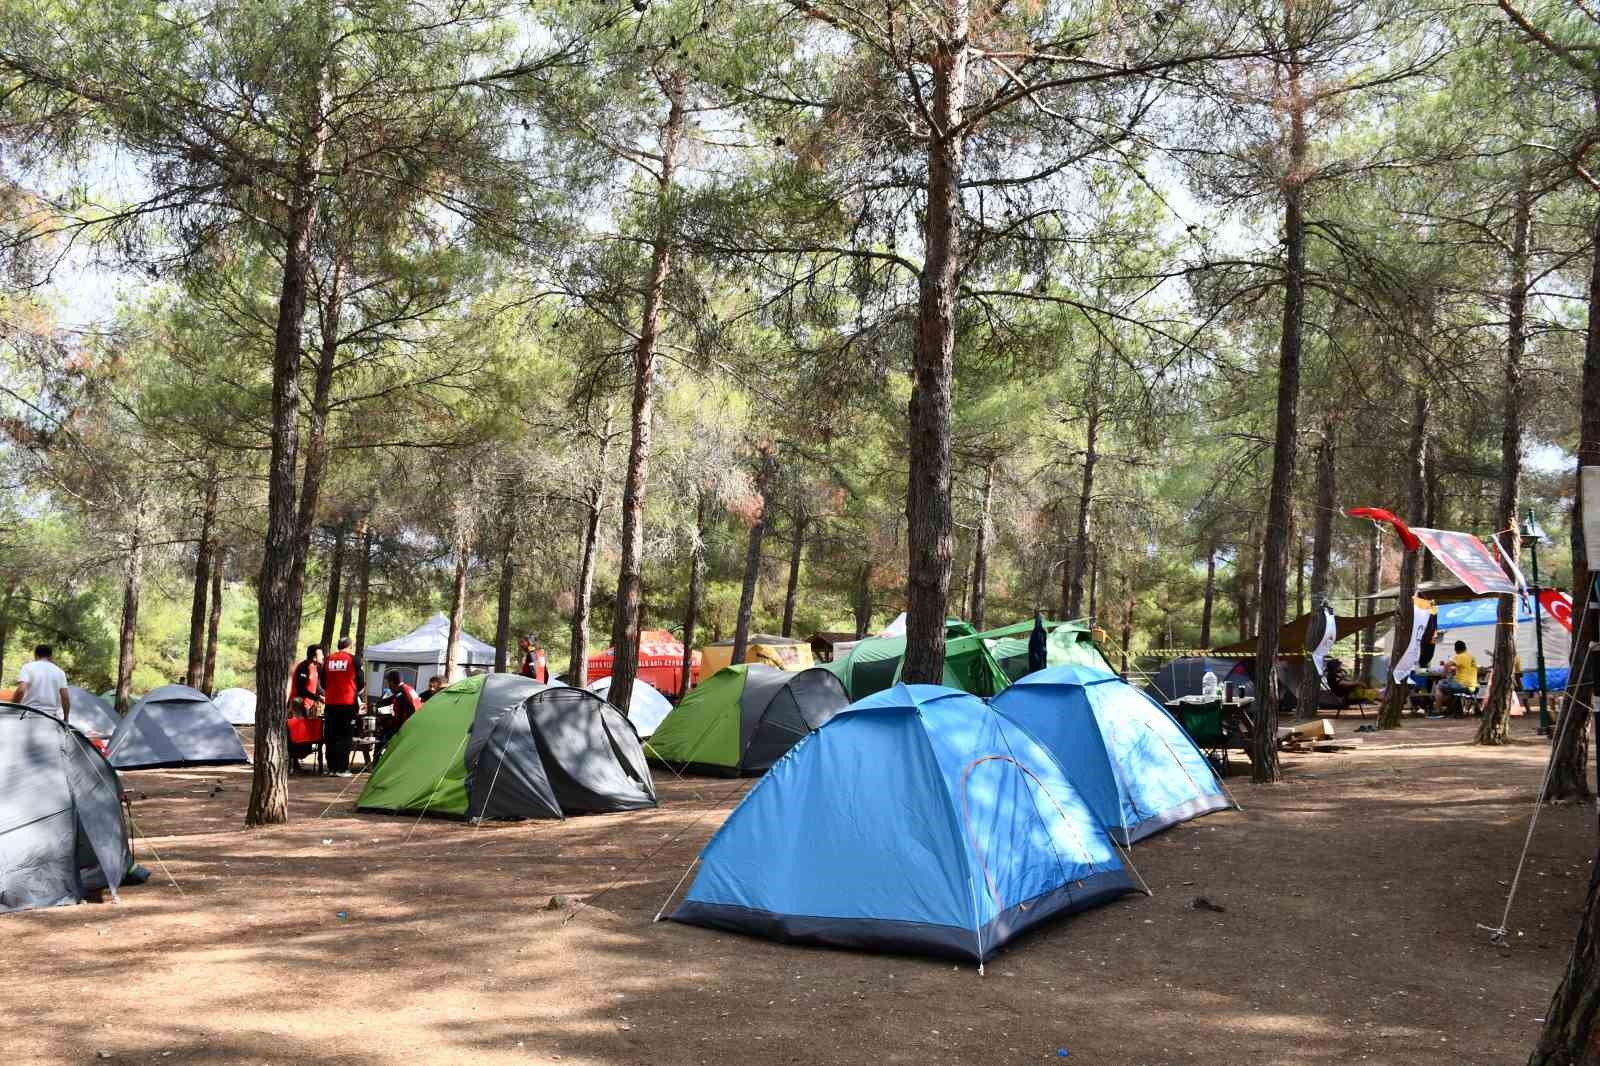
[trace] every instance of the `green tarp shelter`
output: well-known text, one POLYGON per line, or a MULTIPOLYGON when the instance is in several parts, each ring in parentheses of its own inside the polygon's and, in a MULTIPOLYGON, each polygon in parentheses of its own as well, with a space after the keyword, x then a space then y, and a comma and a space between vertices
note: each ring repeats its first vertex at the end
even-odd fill
POLYGON ((656 729, 645 747, 650 757, 671 766, 717 775, 759 774, 764 772, 800 739, 821 726, 851 702, 841 683, 830 671, 819 667, 791 673, 758 662, 728 666, 694 687, 656 729))
MULTIPOLYGON (((1115 673, 1099 648, 1093 641, 1089 627, 1080 622, 1046 622, 1045 626, 1048 633, 1046 667, 1074 665, 1115 673)), ((1031 620, 979 633, 978 638, 984 641, 1010 681, 1016 681, 1028 673, 1028 642, 1034 625, 1031 620)))
POLYGON ((440 691, 409 719, 387 747, 357 801, 358 810, 496 819, 551 818, 654 807, 657 801, 641 743, 627 719, 595 693, 562 685, 545 685, 515 674, 471 676, 440 691))
MULTIPOLYGON (((901 679, 901 671, 906 648, 906 637, 876 637, 856 644, 843 659, 838 659, 824 667, 841 680, 852 702, 888 689, 901 679)), ((943 686, 983 697, 995 695, 1006 688, 1010 680, 983 640, 964 623, 951 623, 967 631, 967 635, 955 635, 947 628, 943 686)))

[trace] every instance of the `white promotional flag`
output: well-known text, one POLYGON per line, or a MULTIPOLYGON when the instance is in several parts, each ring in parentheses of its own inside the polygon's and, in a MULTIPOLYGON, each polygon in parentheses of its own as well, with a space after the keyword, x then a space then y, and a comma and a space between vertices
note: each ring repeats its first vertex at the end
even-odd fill
POLYGON ((1318 678, 1324 678, 1326 673, 1325 660, 1337 639, 1337 624, 1336 617, 1331 607, 1324 602, 1323 607, 1323 630, 1321 636, 1313 650, 1312 655, 1318 678))
POLYGON ((1395 682, 1404 683, 1418 660, 1420 653, 1420 638, 1427 624, 1429 616, 1429 606, 1426 601, 1414 600, 1412 624, 1407 643, 1403 650, 1397 651, 1392 661, 1392 676, 1395 682))

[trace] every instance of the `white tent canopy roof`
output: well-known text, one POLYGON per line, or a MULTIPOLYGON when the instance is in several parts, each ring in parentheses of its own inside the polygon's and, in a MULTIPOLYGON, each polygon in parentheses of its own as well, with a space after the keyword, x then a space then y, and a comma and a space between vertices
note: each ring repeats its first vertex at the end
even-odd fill
MULTIPOLYGON (((445 662, 450 620, 440 611, 405 636, 365 648, 365 657, 368 663, 430 665, 442 666, 445 662)), ((492 666, 495 659, 495 648, 463 632, 461 636, 461 664, 492 666)))

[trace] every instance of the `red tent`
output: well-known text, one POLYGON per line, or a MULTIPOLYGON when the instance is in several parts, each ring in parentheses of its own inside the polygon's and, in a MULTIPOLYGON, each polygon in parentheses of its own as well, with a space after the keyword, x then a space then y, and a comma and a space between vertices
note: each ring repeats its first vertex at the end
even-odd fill
MULTIPOLYGON (((682 678, 683 645, 666 630, 646 630, 641 632, 637 676, 668 697, 677 697, 683 695, 682 678)), ((614 648, 609 648, 590 657, 588 661, 588 677, 591 682, 612 675, 614 666, 614 648)), ((691 663, 691 686, 699 682, 701 654, 694 651, 691 663)))

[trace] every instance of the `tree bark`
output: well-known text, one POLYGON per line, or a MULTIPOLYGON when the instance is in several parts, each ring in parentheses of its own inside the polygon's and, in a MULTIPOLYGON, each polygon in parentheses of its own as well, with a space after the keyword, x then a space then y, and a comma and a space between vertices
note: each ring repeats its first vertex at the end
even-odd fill
POLYGON ((1070 565, 1071 579, 1066 618, 1079 618, 1082 608, 1088 545, 1091 533, 1094 477, 1098 460, 1098 438, 1101 419, 1101 410, 1097 395, 1100 357, 1098 350, 1091 367, 1084 453, 1081 476, 1077 524, 1070 565))
MULTIPOLYGON (((352 626, 359 574, 347 571, 345 575, 342 597, 341 618, 338 635, 340 639, 352 636, 352 626)), ((367 514, 361 514, 357 520, 350 538, 350 548, 363 552, 367 551, 368 545, 366 533, 369 519, 367 514)), ((358 560, 357 572, 362 565, 358 560)))
POLYGON ((515 541, 515 526, 502 515, 504 528, 500 549, 494 669, 496 673, 507 672, 511 634, 510 622, 515 571, 514 555, 515 541))
MULTIPOLYGON (((1332 525, 1336 496, 1335 426, 1331 417, 1324 425, 1317 453, 1316 508, 1314 519, 1310 584, 1310 607, 1313 614, 1320 614, 1328 601, 1332 543, 1332 525)), ((1311 628, 1308 620, 1307 636, 1308 640, 1307 654, 1304 660, 1299 697, 1299 716, 1308 719, 1317 716, 1321 683, 1310 655, 1309 639, 1311 628)))
POLYGON ((1586 903, 1566 970, 1546 1012, 1544 1026, 1535 1049, 1529 1060, 1529 1066, 1600 1066, 1600 858, 1592 870, 1586 903))
POLYGON ((211 471, 206 482, 200 532, 197 542, 197 550, 192 599, 186 680, 192 687, 201 688, 206 646, 207 597, 210 589, 210 573, 215 546, 213 529, 218 503, 219 488, 215 474, 211 471))
POLYGON ((986 465, 979 523, 975 541, 972 575, 971 606, 970 616, 972 625, 981 632, 985 629, 987 590, 987 576, 993 494, 995 475, 995 462, 991 461, 986 465))
POLYGON ((1063 556, 1060 561, 1061 571, 1061 579, 1059 603, 1059 618, 1063 620, 1070 620, 1072 568, 1072 552, 1070 547, 1063 547, 1063 556))
POLYGON ((697 503, 693 545, 691 551, 687 609, 684 622, 683 654, 680 692, 685 694, 691 689, 693 654, 705 563, 705 540, 707 533, 708 510, 706 493, 700 490, 697 494, 697 503))
POLYGON ((215 673, 222 604, 226 550, 216 547, 212 561, 210 577, 210 588, 207 632, 200 689, 209 696, 215 696, 215 673))
MULTIPOLYGON (((570 630, 568 679, 578 688, 588 685, 588 635, 593 593, 593 579, 598 549, 599 529, 605 506, 605 477, 598 473, 590 484, 588 491, 579 570, 574 590, 574 607, 570 630)), ((608 415, 595 469, 603 472, 611 441, 611 419, 608 415)), ((608 697, 613 704, 626 710, 631 700, 631 682, 627 700, 619 704, 622 693, 612 691, 608 697)))
MULTIPOLYGON (((1582 517, 1585 503, 1579 477, 1571 514, 1572 602, 1576 616, 1572 641, 1572 667, 1566 696, 1556 726, 1556 746, 1552 752, 1553 765, 1547 800, 1588 798, 1592 793, 1586 775, 1590 707, 1593 696, 1587 649, 1600 638, 1600 613, 1591 606, 1594 569, 1587 557, 1582 517)), ((1593 258, 1588 294, 1587 328, 1581 389, 1578 466, 1600 466, 1600 208, 1592 222, 1593 258)))
POLYGON ((462 521, 457 531, 455 547, 456 561, 452 585, 452 593, 446 653, 446 675, 448 683, 453 683, 464 675, 459 671, 466 599, 470 538, 466 523, 462 521))
POLYGON ((327 596, 325 602, 320 642, 326 653, 332 654, 333 642, 343 581, 343 563, 346 535, 342 522, 334 531, 335 538, 329 565, 329 579, 327 596))
MULTIPOLYGON (((1364 589, 1366 608, 1364 614, 1371 616, 1378 614, 1378 605, 1374 597, 1378 589, 1382 561, 1380 534, 1377 524, 1373 522, 1368 535, 1368 565, 1364 589)), ((1357 649, 1356 660, 1358 681, 1366 688, 1369 671, 1368 667, 1372 659, 1375 645, 1375 626, 1370 626, 1357 634, 1357 649)))
POLYGON ((258 582, 259 621, 256 675, 257 713, 252 789, 245 825, 277 824, 287 821, 287 734, 288 682, 301 620, 297 558, 303 576, 303 557, 297 551, 295 476, 299 446, 301 327, 305 309, 312 235, 318 203, 315 186, 326 136, 325 126, 317 131, 315 148, 300 161, 285 243, 274 344, 271 414, 271 450, 268 468, 267 530, 258 582))
MULTIPOLYGON (((1426 445, 1423 458, 1425 491, 1423 508, 1420 513, 1421 525, 1425 528, 1438 528, 1441 522, 1439 492, 1442 479, 1440 454, 1436 438, 1430 437, 1426 445)), ((1431 553, 1423 552, 1420 561, 1420 579, 1423 583, 1434 581, 1436 574, 1436 562, 1431 553)))
POLYGON ((1299 59, 1292 50, 1287 61, 1290 124, 1289 169, 1284 181, 1285 292, 1279 356, 1276 417, 1271 478, 1262 551, 1262 566, 1256 654, 1256 697, 1255 731, 1251 741, 1252 781, 1268 784, 1280 780, 1276 730, 1279 699, 1276 668, 1286 595, 1292 481, 1296 456, 1306 261, 1304 210, 1304 171, 1308 148, 1305 99, 1301 96, 1299 59))
POLYGON ((1203 649, 1209 649, 1211 645, 1211 633, 1215 594, 1216 558, 1216 548, 1214 543, 1208 545, 1206 561, 1207 565, 1203 596, 1203 600, 1199 647, 1203 649))
POLYGON ((645 500, 651 444, 651 426, 658 337, 673 249, 670 212, 674 176, 685 117, 680 79, 669 88, 669 110, 660 140, 655 229, 650 272, 644 288, 645 296, 639 337, 634 349, 634 372, 629 454, 622 498, 621 554, 612 637, 615 658, 609 699, 626 715, 638 667, 645 500))
POLYGON ((119 635, 118 673, 115 694, 115 709, 125 716, 130 708, 132 676, 135 666, 136 634, 142 584, 143 547, 141 525, 136 517, 124 570, 124 595, 119 635))
POLYGON ((1295 545, 1296 618, 1306 614, 1305 587, 1305 545, 1303 536, 1297 535, 1292 538, 1295 545))
POLYGON ((1125 573, 1121 581, 1124 604, 1121 632, 1121 661, 1120 672, 1125 679, 1128 675, 1130 664, 1129 652, 1134 624, 1135 600, 1130 578, 1125 573))
POLYGON ((944 674, 945 632, 952 558, 951 435, 955 315, 960 279, 959 256, 960 187, 964 145, 960 128, 969 78, 968 12, 966 0, 954 0, 946 6, 947 28, 929 51, 932 135, 928 138, 927 194, 917 327, 912 356, 912 387, 908 413, 909 474, 907 488, 908 570, 907 643, 901 676, 906 683, 941 683, 944 674))
POLYGON ((746 561, 736 622, 731 662, 736 665, 745 661, 753 614, 754 599, 759 579, 762 547, 769 509, 768 492, 775 459, 771 450, 764 446, 761 451, 756 483, 760 512, 750 530, 746 561))
POLYGON ((781 632, 781 636, 788 637, 792 635, 794 617, 797 606, 799 580, 809 520, 802 511, 795 519, 781 632))
POLYGON ((1097 618, 1097 596, 1099 565, 1099 552, 1097 546, 1092 544, 1088 547, 1091 552, 1089 586, 1089 615, 1091 619, 1097 618))
MULTIPOLYGON (((1420 567, 1419 555, 1425 554, 1425 550, 1405 551, 1402 561, 1395 619, 1392 631, 1390 662, 1388 666, 1384 700, 1376 724, 1379 730, 1400 728, 1409 692, 1408 684, 1393 680, 1393 664, 1402 651, 1401 641, 1409 638, 1413 624, 1415 595, 1420 567)), ((1423 513, 1426 506, 1426 475, 1424 467, 1428 428, 1429 405, 1425 384, 1420 381, 1414 385, 1412 420, 1408 454, 1408 521, 1423 513)))
POLYGON ((855 639, 859 641, 866 636, 870 627, 874 607, 871 586, 872 563, 866 560, 859 567, 854 608, 855 639))
POLYGON ((365 647, 369 605, 372 531, 368 520, 363 517, 359 550, 357 580, 357 607, 353 645, 356 658, 365 664, 365 647))
MULTIPOLYGON (((1528 295, 1527 255, 1532 219, 1532 196, 1525 178, 1517 192, 1511 239, 1507 342, 1503 381, 1502 461, 1495 524, 1501 546, 1514 563, 1520 555, 1518 512, 1523 444, 1522 413, 1524 394, 1522 367, 1526 346, 1526 307, 1528 295)), ((1517 596, 1499 596, 1493 664, 1489 689, 1476 739, 1479 744, 1496 745, 1510 743, 1509 721, 1512 695, 1517 681, 1515 673, 1517 596)))

